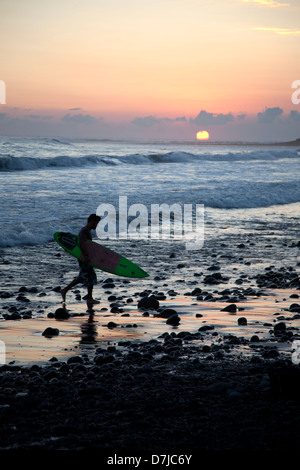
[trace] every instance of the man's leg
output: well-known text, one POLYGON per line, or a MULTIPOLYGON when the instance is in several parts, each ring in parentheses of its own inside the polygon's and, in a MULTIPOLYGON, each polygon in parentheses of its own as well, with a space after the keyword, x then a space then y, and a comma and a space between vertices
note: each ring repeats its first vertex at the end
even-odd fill
POLYGON ((80 282, 76 279, 75 279, 69 283, 65 288, 60 290, 61 295, 63 300, 64 303, 65 301, 66 295, 69 290, 73 287, 77 285, 80 282))

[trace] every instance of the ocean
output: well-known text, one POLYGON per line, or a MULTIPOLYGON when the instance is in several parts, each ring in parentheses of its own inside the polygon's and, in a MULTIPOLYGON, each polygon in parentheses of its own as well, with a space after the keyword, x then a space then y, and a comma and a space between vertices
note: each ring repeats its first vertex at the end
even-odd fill
MULTIPOLYGON (((91 362, 96 348, 114 345, 119 348, 119 341, 142 342, 159 339, 163 333, 195 332, 210 325, 212 330, 194 341, 199 355, 207 354, 201 347, 219 348, 223 338, 225 348, 228 334, 243 336, 235 354, 255 354, 251 341, 252 334, 259 335, 261 351, 275 343, 269 325, 284 316, 295 337, 300 320, 288 313, 291 302, 290 296, 297 290, 297 270, 299 266, 300 147, 285 145, 211 144, 180 142, 143 142, 0 137, 0 187, 1 195, 0 218, 0 324, 0 344, 6 344, 6 362, 30 363, 50 360, 52 356, 63 357, 82 352, 91 354, 91 362), (67 307, 70 317, 67 321, 58 321, 52 316, 63 300, 58 290, 69 283, 78 273, 78 262, 53 241, 53 234, 58 231, 78 232, 85 223, 89 214, 98 212, 103 209, 104 228, 115 221, 115 237, 111 232, 93 232, 94 239, 132 260, 148 273, 149 277, 142 280, 122 278, 97 270, 98 283, 94 290, 95 298, 101 301, 90 318, 84 300, 85 288, 68 292, 67 307), (179 326, 166 325, 166 319, 152 312, 146 317, 138 307, 139 298, 151 292, 159 297, 160 306, 175 309, 181 317, 179 326), (237 303, 249 323, 241 327, 237 322, 238 316, 222 310, 226 303, 237 303), (59 335, 47 342, 41 332, 47 327, 59 328, 59 335), (181 216, 191 215, 191 225, 171 211, 173 207, 182 208, 181 216), (170 212, 162 210, 159 219, 152 217, 154 207, 167 207, 170 212), (198 224, 197 206, 202 208, 203 224, 198 224), (128 227, 136 227, 135 237, 124 226, 124 219, 128 227), (106 281, 112 277, 114 287, 108 290, 106 281), (168 221, 173 228, 169 233, 163 231, 168 221), (112 329, 106 326, 112 320, 117 326, 112 329), (161 230, 152 232, 155 222, 161 230), (124 217, 124 200, 128 218, 124 217), (139 223, 142 219, 148 226, 139 223)), ((289 340, 278 343, 281 351, 291 357, 292 347, 289 340)))
POLYGON ((204 205, 204 235, 206 240, 229 234, 241 234, 264 231, 280 234, 287 230, 291 238, 298 236, 300 189, 299 181, 300 169, 300 148, 296 146, 257 144, 212 144, 192 142, 143 142, 14 137, 0 137, 0 185, 1 197, 0 220, 0 248, 28 245, 37 245, 53 240, 53 233, 57 231, 77 232, 85 222, 88 215, 97 211, 98 207, 107 204, 114 206, 118 215, 120 197, 126 197, 128 206, 143 204, 150 211, 152 204, 178 204, 183 208, 185 204, 204 205))

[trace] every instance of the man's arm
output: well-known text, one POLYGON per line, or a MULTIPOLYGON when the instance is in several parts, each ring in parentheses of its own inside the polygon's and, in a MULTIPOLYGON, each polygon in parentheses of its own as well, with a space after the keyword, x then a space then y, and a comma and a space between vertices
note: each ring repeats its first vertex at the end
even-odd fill
POLYGON ((88 263, 89 261, 89 257, 86 248, 86 242, 89 238, 88 235, 85 230, 82 230, 79 234, 79 245, 81 249, 84 260, 84 262, 88 263))

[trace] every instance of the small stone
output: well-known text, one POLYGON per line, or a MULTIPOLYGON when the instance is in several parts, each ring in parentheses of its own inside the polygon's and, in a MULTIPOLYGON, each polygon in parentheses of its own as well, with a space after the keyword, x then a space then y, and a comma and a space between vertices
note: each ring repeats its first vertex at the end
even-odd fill
POLYGON ((300 312, 300 305, 298 303, 294 303, 290 305, 289 310, 289 311, 294 312, 300 312))
POLYGON ((213 330, 214 328, 214 326, 209 325, 205 325, 201 327, 197 330, 200 331, 204 331, 213 330))
POLYGON ((119 313, 123 310, 119 309, 119 307, 115 306, 113 306, 110 311, 112 312, 110 313, 119 313))
POLYGON ((167 319, 166 324, 173 325, 173 326, 177 326, 180 322, 180 317, 176 314, 171 316, 167 319))
POLYGON ((237 306, 235 304, 231 304, 227 306, 220 310, 223 311, 227 311, 233 313, 235 313, 237 310, 237 306))
POLYGON ((159 301, 152 295, 150 296, 144 296, 138 303, 138 308, 147 308, 145 309, 151 308, 155 310, 157 310, 159 307, 159 301))
POLYGON ((81 364, 84 362, 82 357, 80 356, 73 356, 71 357, 67 360, 67 364, 76 364, 80 363, 81 364))
POLYGON ((274 332, 282 332, 286 330, 286 324, 284 322, 281 322, 277 323, 274 327, 274 332))
POLYGON ((43 336, 50 337, 59 335, 59 329, 50 327, 46 328, 42 334, 43 336))
POLYGON ((68 312, 65 308, 58 308, 55 312, 54 316, 55 316, 56 319, 66 319, 70 317, 69 313, 68 312))
POLYGON ((238 320, 238 324, 241 325, 247 325, 247 319, 244 317, 240 317, 238 320))
POLYGON ((164 318, 168 318, 174 315, 177 315, 177 311, 173 309, 169 308, 166 308, 164 309, 159 312, 160 316, 164 318))

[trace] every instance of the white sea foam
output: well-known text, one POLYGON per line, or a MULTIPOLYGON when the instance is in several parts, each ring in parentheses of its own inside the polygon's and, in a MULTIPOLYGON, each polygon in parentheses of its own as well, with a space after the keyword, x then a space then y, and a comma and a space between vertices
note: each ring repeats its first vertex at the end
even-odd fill
MULTIPOLYGON (((211 227, 212 234, 217 233, 218 227, 235 224, 238 228, 242 218, 249 219, 248 227, 251 231, 252 213, 257 214, 263 208, 270 209, 271 214, 279 214, 281 207, 295 207, 294 212, 299 208, 300 196, 299 174, 300 170, 299 148, 268 146, 210 146, 118 143, 106 142, 70 142, 59 139, 12 139, 0 137, 0 247, 42 243, 52 239, 55 231, 78 231, 90 213, 94 212, 102 202, 117 206, 119 196, 127 196, 129 205, 141 203, 150 209, 151 204, 203 204, 205 210, 206 232, 211 227)), ((267 224, 269 215, 265 212, 263 223, 267 224)), ((282 225, 287 216, 282 214, 282 225)))
POLYGON ((256 150, 245 152, 235 152, 229 151, 221 153, 215 152, 192 153, 181 151, 166 152, 156 153, 152 152, 148 154, 139 153, 124 155, 79 155, 55 155, 50 157, 24 156, 20 155, 0 154, 0 171, 17 171, 34 170, 52 168, 62 168, 83 167, 99 165, 115 165, 119 164, 138 165, 173 163, 186 163, 217 162, 243 162, 264 161, 268 162, 282 160, 299 159, 299 152, 295 150, 256 150))

